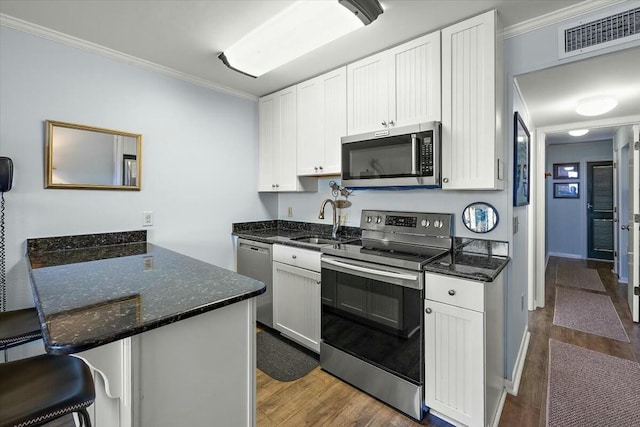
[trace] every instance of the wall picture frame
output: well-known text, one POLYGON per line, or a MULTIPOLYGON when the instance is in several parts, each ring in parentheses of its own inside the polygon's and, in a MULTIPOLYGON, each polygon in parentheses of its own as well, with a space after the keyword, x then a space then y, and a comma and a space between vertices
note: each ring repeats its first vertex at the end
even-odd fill
POLYGON ((574 180, 580 178, 579 173, 579 162, 574 162, 570 163, 553 163, 553 179, 570 179, 574 180))
POLYGON ((576 199, 580 198, 579 182, 563 182, 559 183, 553 183, 553 198, 561 198, 576 199))
POLYGON ((513 206, 520 206, 528 205, 530 202, 530 134, 522 118, 517 111, 514 114, 514 165, 513 206))

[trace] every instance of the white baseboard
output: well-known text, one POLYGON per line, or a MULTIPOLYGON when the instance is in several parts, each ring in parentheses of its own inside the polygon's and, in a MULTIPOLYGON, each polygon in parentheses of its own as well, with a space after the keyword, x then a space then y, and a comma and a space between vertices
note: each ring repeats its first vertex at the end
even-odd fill
POLYGON ((512 395, 517 396, 522 375, 524 368, 526 356, 531 335, 529 331, 526 331, 522 339, 521 344, 518 355, 512 374, 512 380, 505 380, 505 388, 508 393, 512 395))
POLYGON ((551 252, 550 253, 549 251, 548 256, 560 257, 563 258, 580 259, 584 259, 583 255, 565 253, 551 252))
POLYGON ((507 393, 505 389, 503 389, 500 400, 493 422, 492 427, 498 427, 501 416, 504 406, 506 399, 506 397, 507 393))

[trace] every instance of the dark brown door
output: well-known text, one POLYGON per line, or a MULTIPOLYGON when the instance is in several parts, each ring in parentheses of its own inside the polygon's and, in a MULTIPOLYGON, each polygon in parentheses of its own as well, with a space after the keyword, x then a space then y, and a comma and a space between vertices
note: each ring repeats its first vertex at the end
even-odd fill
POLYGON ((606 260, 614 260, 613 197, 613 164, 610 160, 606 162, 587 162, 587 216, 588 258, 592 258, 606 260))

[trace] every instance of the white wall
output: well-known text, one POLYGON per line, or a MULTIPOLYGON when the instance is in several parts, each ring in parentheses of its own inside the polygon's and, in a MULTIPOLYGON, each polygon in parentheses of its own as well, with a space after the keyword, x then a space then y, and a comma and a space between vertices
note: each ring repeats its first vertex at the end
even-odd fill
MULTIPOLYGON (((352 202, 349 212, 348 226, 359 227, 361 211, 365 209, 429 212, 438 212, 453 213, 455 221, 454 231, 457 236, 474 237, 505 241, 507 237, 506 232, 506 219, 503 215, 506 210, 504 196, 504 191, 445 191, 438 189, 414 189, 410 190, 387 191, 383 190, 355 190, 348 200, 352 202), (461 220, 461 213, 467 205, 479 201, 488 202, 498 210, 500 216, 498 227, 491 232, 484 234, 477 234, 466 229, 461 220)), ((340 184, 339 177, 319 179, 317 193, 281 193, 279 197, 278 218, 299 221, 331 224, 332 219, 330 209, 326 210, 325 220, 318 220, 319 208, 323 200, 327 198, 332 198, 329 182, 333 180, 340 184), (287 217, 289 207, 293 208, 293 217, 287 217)))
POLYGON ((547 233, 547 242, 549 255, 583 258, 587 258, 587 214, 586 210, 587 196, 587 162, 602 161, 612 161, 613 149, 612 140, 595 142, 549 145, 547 151, 546 172, 553 173, 553 163, 568 163, 579 162, 579 180, 556 180, 551 177, 546 179, 547 233), (579 199, 553 199, 553 183, 579 182, 579 199))
POLYGON ((0 153, 14 160, 14 188, 6 194, 6 239, 8 282, 7 307, 11 309, 34 305, 23 259, 26 238, 142 229, 142 211, 154 211, 154 226, 149 228, 149 241, 225 268, 234 267, 231 222, 275 218, 277 214, 277 196, 257 194, 257 102, 238 98, 0 26, 0 153), (142 192, 44 189, 45 119, 142 133, 142 192))

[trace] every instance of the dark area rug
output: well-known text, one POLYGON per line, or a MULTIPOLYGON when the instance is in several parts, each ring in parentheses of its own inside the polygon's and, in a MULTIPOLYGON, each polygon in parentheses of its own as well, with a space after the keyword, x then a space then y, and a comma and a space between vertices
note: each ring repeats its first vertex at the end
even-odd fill
POLYGON ((287 382, 296 380, 304 376, 319 365, 318 358, 316 354, 281 336, 277 332, 265 331, 259 331, 256 336, 257 358, 257 368, 272 378, 280 381, 287 382))
POLYGON ((640 394, 640 365, 636 362, 604 354, 573 345, 549 339, 549 375, 547 399, 547 427, 585 427, 636 426, 640 425, 640 406, 637 401, 640 394))

